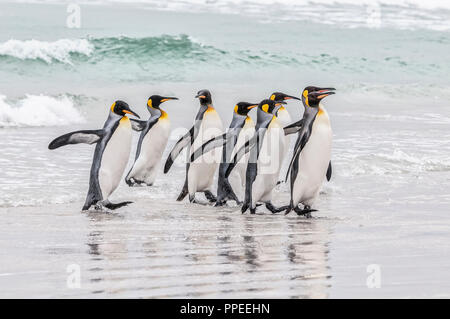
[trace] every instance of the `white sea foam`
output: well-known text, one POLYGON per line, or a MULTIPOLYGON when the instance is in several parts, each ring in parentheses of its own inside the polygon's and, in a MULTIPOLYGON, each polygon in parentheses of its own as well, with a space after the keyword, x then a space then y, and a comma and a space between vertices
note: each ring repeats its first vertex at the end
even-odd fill
MULTIPOLYGON (((152 10, 158 10, 182 12, 210 12, 228 14, 238 14, 247 16, 262 15, 267 16, 261 22, 267 22, 275 20, 303 20, 318 23, 337 25, 353 28, 360 27, 376 28, 383 27, 388 27, 404 29, 411 29, 422 28, 443 31, 450 30, 449 14, 450 2, 445 0, 430 0, 426 1, 416 0, 291 0, 173 0, 96 0, 92 1, 82 0, 72 1, 83 5, 92 4, 139 4, 152 10)), ((68 2, 63 0, 21 0, 18 2, 49 3, 63 3, 68 2)))
POLYGON ((51 63, 54 61, 71 64, 70 54, 75 53, 82 54, 87 56, 91 55, 94 49, 93 45, 87 39, 62 39, 52 42, 33 40, 26 40, 24 41, 12 39, 0 44, 0 55, 9 56, 24 60, 29 59, 35 60, 38 59, 45 61, 47 63, 51 63))
POLYGON ((5 95, 0 95, 0 127, 35 126, 45 126, 64 125, 85 122, 79 111, 75 107, 73 102, 68 96, 55 97, 40 95, 28 95, 24 98, 14 103, 7 101, 5 95))

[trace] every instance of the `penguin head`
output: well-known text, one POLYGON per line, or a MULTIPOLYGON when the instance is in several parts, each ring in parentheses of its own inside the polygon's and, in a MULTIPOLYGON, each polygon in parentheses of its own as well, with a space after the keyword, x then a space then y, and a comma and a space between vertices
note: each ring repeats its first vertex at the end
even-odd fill
POLYGON ((198 92, 196 96, 195 97, 196 99, 197 97, 202 105, 207 104, 211 104, 212 102, 211 94, 209 90, 204 89, 199 91, 198 92))
POLYGON ((334 90, 336 89, 332 88, 321 88, 313 86, 308 86, 303 90, 302 95, 302 100, 305 105, 311 107, 318 107, 319 104, 322 99, 330 95, 335 94, 334 90))
POLYGON ((278 101, 282 101, 291 99, 302 100, 299 98, 294 96, 288 95, 284 93, 280 92, 275 92, 271 94, 270 99, 271 100, 278 101))
POLYGON ((234 109, 234 112, 239 115, 247 116, 247 115, 251 109, 258 106, 258 104, 254 103, 242 102, 238 102, 240 103, 237 103, 234 109))
POLYGON ((259 108, 266 113, 276 115, 278 111, 282 106, 284 104, 286 104, 286 102, 282 101, 276 101, 268 99, 265 99, 259 103, 258 108, 259 108))
POLYGON ((118 100, 114 102, 111 107, 111 112, 121 116, 125 116, 126 114, 130 114, 135 116, 138 118, 140 118, 140 116, 130 109, 128 104, 126 102, 119 100, 118 100))
POLYGON ((158 95, 153 95, 151 96, 150 96, 147 102, 147 106, 150 108, 152 108, 159 109, 160 105, 165 102, 171 100, 178 100, 178 98, 174 97, 165 97, 158 95))

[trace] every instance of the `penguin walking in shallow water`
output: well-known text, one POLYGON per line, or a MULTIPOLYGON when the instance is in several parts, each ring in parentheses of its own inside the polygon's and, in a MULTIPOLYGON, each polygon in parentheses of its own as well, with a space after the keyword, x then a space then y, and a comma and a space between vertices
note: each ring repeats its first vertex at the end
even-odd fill
MULTIPOLYGON (((211 94, 209 90, 202 90, 197 93, 196 98, 198 98, 200 103, 200 107, 195 119, 194 125, 175 145, 167 158, 164 169, 164 173, 168 172, 177 157, 185 147, 189 147, 189 151, 190 157, 197 148, 202 146, 205 142, 222 134, 223 128, 222 122, 212 103, 211 94)), ((197 203, 195 196, 195 192, 203 192, 210 202, 216 202, 216 198, 211 191, 211 187, 217 167, 220 161, 220 152, 209 152, 200 157, 193 163, 188 159, 186 166, 186 176, 183 188, 176 201, 182 201, 188 193, 190 202, 197 203)))
POLYGON ((94 205, 96 209, 101 209, 105 207, 108 209, 115 209, 126 205, 132 202, 127 201, 115 204, 111 203, 108 199, 110 195, 117 187, 121 179, 127 164, 131 150, 132 134, 131 121, 125 114, 130 114, 139 118, 139 116, 129 108, 128 104, 120 100, 113 103, 110 109, 109 115, 102 129, 96 130, 82 130, 68 133, 57 138, 50 143, 48 147, 52 150, 65 145, 83 143, 90 144, 97 143, 91 168, 90 175, 89 189, 85 203, 83 207, 83 211, 87 210, 94 205))
POLYGON ((155 180, 159 164, 168 140, 170 132, 170 121, 166 112, 160 108, 161 104, 167 101, 179 99, 175 97, 165 97, 158 95, 152 95, 147 102, 147 107, 151 117, 147 121, 135 120, 131 120, 132 128, 137 131, 141 132, 138 143, 136 152, 135 161, 125 179, 126 182, 129 186, 142 185, 152 186, 155 180))
MULTIPOLYGON (((229 200, 233 200, 240 203, 229 181, 225 176, 226 170, 231 159, 238 150, 254 135, 255 129, 255 125, 253 121, 248 115, 250 110, 258 106, 258 104, 244 102, 240 102, 235 105, 232 119, 228 131, 224 134, 211 139, 205 143, 198 149, 193 152, 190 160, 193 162, 199 157, 215 148, 222 146, 222 160, 219 168, 217 192, 217 197, 215 206, 222 206, 229 200)), ((236 169, 242 183, 245 187, 245 178, 247 163, 247 158, 242 158, 237 164, 236 169)))
POLYGON ((226 171, 225 177, 228 177, 240 159, 245 153, 250 152, 249 160, 247 165, 246 178, 245 197, 241 212, 244 213, 250 208, 251 215, 256 212, 256 207, 258 203, 264 203, 267 209, 274 213, 285 210, 287 206, 276 208, 271 202, 273 189, 276 187, 284 153, 284 131, 276 116, 278 109, 286 102, 280 101, 275 101, 267 99, 263 101, 258 105, 256 131, 253 137, 242 147, 237 151, 226 171))
POLYGON ((331 167, 330 163, 331 153, 332 131, 328 114, 324 107, 320 103, 321 100, 330 95, 335 94, 334 88, 320 88, 312 86, 308 86, 303 91, 302 96, 302 100, 305 110, 302 120, 291 126, 290 129, 297 127, 298 131, 298 135, 293 154, 287 173, 290 177, 291 199, 286 214, 293 210, 299 215, 304 215, 310 218, 310 213, 314 211, 311 207, 317 197, 324 179, 331 177, 331 167), (303 205, 303 209, 298 207, 299 203, 303 205))

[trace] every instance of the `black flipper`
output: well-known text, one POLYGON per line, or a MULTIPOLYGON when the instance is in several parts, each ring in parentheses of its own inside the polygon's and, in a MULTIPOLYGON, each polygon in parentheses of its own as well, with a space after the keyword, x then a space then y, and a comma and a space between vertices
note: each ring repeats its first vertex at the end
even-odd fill
POLYGON ((48 148, 51 150, 70 144, 77 144, 79 143, 92 144, 100 141, 104 134, 104 132, 101 128, 100 130, 81 130, 68 133, 56 138, 49 144, 48 148))
POLYGON ((147 121, 133 119, 129 119, 131 120, 131 125, 133 130, 137 131, 141 131, 145 129, 147 122, 147 121))
POLYGON ((302 128, 304 121, 303 119, 300 120, 292 124, 285 127, 284 128, 284 134, 287 135, 294 134, 298 132, 302 128))
POLYGON ((258 139, 258 135, 256 132, 255 135, 242 146, 235 154, 231 162, 228 166, 225 173, 225 177, 228 178, 232 171, 235 167, 241 158, 247 153, 257 144, 258 139))
POLYGON ((211 139, 206 142, 200 147, 193 152, 191 156, 190 161, 193 162, 198 158, 204 154, 216 148, 221 147, 225 144, 230 134, 229 133, 225 133, 225 134, 218 136, 215 137, 211 139))
POLYGON ((326 175, 327 179, 327 181, 330 181, 332 174, 332 168, 331 161, 330 161, 327 171, 326 175))
POLYGON ((300 153, 308 141, 310 137, 311 133, 311 129, 307 129, 302 131, 299 135, 295 145, 293 155, 287 171, 285 181, 287 182, 289 175, 289 174, 296 159, 300 154, 300 153))
POLYGON ((104 205, 105 207, 109 209, 114 210, 132 203, 132 201, 124 201, 126 202, 116 203, 116 204, 109 202, 104 205))
POLYGON ((179 139, 173 148, 168 157, 165 164, 164 168, 164 172, 165 174, 169 171, 175 160, 182 151, 183 149, 189 145, 191 145, 194 139, 194 134, 195 126, 193 126, 186 134, 179 139))

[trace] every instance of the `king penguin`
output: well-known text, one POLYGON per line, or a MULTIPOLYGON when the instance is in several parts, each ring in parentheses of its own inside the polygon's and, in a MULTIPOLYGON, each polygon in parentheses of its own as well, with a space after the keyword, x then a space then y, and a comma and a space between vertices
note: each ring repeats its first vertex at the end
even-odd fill
POLYGON ((284 131, 276 116, 278 109, 287 102, 266 99, 259 103, 257 113, 257 122, 254 136, 242 147, 237 151, 226 172, 225 177, 228 177, 240 159, 246 152, 250 152, 249 160, 247 165, 246 176, 245 199, 241 210, 244 214, 249 207, 251 214, 255 214, 257 203, 264 203, 267 209, 273 213, 277 213, 286 209, 287 206, 276 208, 271 202, 273 189, 277 186, 279 173, 282 163, 282 158, 284 151, 284 131))
POLYGON ((147 108, 150 113, 150 117, 147 121, 135 120, 131 120, 132 128, 137 131, 141 132, 138 143, 136 152, 135 161, 125 179, 126 183, 131 186, 144 184, 150 186, 154 184, 159 164, 168 140, 170 132, 170 122, 169 117, 165 111, 160 108, 161 104, 167 101, 179 99, 175 97, 165 97, 158 95, 152 95, 147 102, 147 108))
POLYGON ((95 150, 90 173, 89 189, 85 203, 82 209, 84 211, 95 205, 96 210, 105 207, 108 209, 115 209, 126 205, 130 203, 129 201, 116 204, 111 203, 108 198, 118 186, 128 162, 131 149, 132 135, 132 131, 130 119, 125 114, 130 114, 139 118, 139 116, 129 108, 128 104, 119 100, 112 104, 108 117, 102 129, 96 130, 81 130, 65 134, 55 139, 49 144, 48 148, 52 150, 65 145, 83 143, 90 144, 97 143, 95 150))
POLYGON ((286 212, 287 215, 292 209, 299 215, 304 215, 309 218, 311 213, 316 210, 310 209, 318 195, 323 181, 331 171, 330 159, 331 155, 332 131, 329 117, 327 112, 320 101, 326 97, 335 93, 333 88, 320 88, 312 86, 308 86, 303 90, 302 97, 302 101, 305 109, 303 117, 301 121, 297 122, 298 131, 298 135, 293 154, 288 170, 287 174, 290 174, 290 179, 291 197, 290 204, 286 212), (297 206, 300 204, 304 206, 302 209, 297 206))
MULTIPOLYGON (((164 169, 164 174, 169 171, 174 161, 184 148, 189 146, 189 156, 199 147, 212 138, 222 135, 223 129, 222 122, 212 103, 211 94, 209 90, 200 90, 195 97, 199 99, 200 107, 195 119, 194 124, 188 132, 175 144, 166 161, 164 169)), ((211 187, 217 167, 220 161, 220 152, 211 152, 202 156, 195 162, 191 162, 189 157, 186 165, 186 176, 183 188, 176 201, 182 201, 188 193, 189 199, 191 203, 198 203, 195 198, 196 192, 203 192, 210 202, 216 202, 216 198, 211 191, 211 187)))
MULTIPOLYGON (((226 170, 231 159, 238 150, 254 135, 255 129, 255 124, 248 114, 250 110, 258 106, 258 104, 245 102, 240 102, 235 105, 232 119, 227 132, 208 141, 192 153, 191 162, 193 162, 199 157, 215 148, 222 146, 222 160, 219 168, 217 192, 217 197, 215 206, 222 206, 229 200, 233 200, 240 204, 240 202, 233 189, 229 181, 225 176, 226 170)), ((247 162, 247 158, 242 158, 236 166, 236 171, 239 176, 241 184, 245 187, 245 178, 247 162)))

